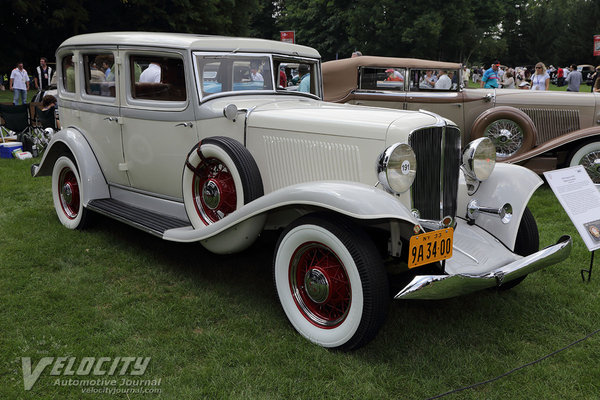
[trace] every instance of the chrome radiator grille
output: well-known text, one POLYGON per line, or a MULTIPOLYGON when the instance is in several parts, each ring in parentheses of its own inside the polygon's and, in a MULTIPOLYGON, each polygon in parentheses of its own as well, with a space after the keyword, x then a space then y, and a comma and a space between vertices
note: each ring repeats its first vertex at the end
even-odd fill
POLYGON ((580 125, 579 110, 573 110, 541 109, 529 108, 521 108, 521 110, 529 116, 534 123, 537 129, 537 141, 536 145, 539 145, 557 137, 561 136, 567 133, 580 129, 580 125))
POLYGON ((415 152, 417 161, 417 171, 415 180, 412 187, 412 195, 413 207, 419 211, 421 218, 426 219, 439 220, 446 216, 456 216, 458 182, 460 163, 460 130, 453 127, 434 127, 418 130, 412 133, 409 139, 409 144, 415 152))

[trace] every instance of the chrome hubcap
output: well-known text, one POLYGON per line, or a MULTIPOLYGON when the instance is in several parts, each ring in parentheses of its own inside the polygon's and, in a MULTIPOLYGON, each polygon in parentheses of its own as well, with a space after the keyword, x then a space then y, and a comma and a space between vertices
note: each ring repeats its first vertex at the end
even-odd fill
POLYGON ((329 295, 329 283, 326 276, 324 272, 317 268, 311 268, 306 274, 304 279, 305 289, 307 294, 310 299, 316 303, 324 303, 328 299, 329 295))
POLYGON ((72 203, 73 197, 73 191, 71 186, 69 182, 68 182, 63 185, 62 193, 62 197, 63 197, 65 203, 70 205, 72 203))
POLYGON ((221 198, 221 194, 220 189, 218 183, 211 179, 204 183, 202 191, 203 199, 204 203, 209 209, 214 210, 219 206, 221 198))

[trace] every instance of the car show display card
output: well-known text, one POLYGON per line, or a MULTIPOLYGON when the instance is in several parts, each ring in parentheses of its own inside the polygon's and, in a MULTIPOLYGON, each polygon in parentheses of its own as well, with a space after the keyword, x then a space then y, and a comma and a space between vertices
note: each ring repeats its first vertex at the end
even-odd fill
POLYGON ((573 167, 545 172, 544 174, 551 188, 578 231, 584 242, 591 252, 600 248, 600 193, 596 188, 583 166, 579 165, 573 167))

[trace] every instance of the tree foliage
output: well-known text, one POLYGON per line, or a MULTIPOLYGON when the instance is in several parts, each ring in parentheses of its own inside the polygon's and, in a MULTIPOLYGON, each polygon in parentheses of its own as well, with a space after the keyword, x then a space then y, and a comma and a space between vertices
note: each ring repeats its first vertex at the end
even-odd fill
POLYGON ((317 48, 324 60, 347 57, 356 49, 366 54, 401 57, 414 57, 473 63, 488 63, 497 58, 507 65, 530 64, 538 61, 563 66, 572 63, 600 64, 600 57, 592 57, 593 35, 600 34, 600 2, 595 0, 455 0, 451 2, 436 0, 409 2, 393 0, 284 0, 66 0, 58 2, 47 0, 13 0, 4 3, 0 17, 0 29, 4 33, 1 45, 0 71, 5 74, 21 59, 31 71, 41 55, 52 59, 57 46, 70 36, 83 33, 119 30, 182 32, 239 36, 250 36, 278 40, 280 30, 295 30, 297 43, 317 48))

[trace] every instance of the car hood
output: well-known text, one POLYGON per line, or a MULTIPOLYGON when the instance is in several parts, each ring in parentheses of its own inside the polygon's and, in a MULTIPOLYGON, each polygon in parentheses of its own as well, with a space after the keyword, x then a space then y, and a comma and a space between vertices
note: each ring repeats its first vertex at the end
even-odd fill
POLYGON ((314 134, 342 136, 386 141, 390 127, 400 125, 406 133, 427 126, 435 124, 437 120, 434 116, 425 113, 341 104, 323 102, 309 99, 279 100, 256 106, 248 116, 247 124, 248 128, 256 128, 298 132, 314 134))

